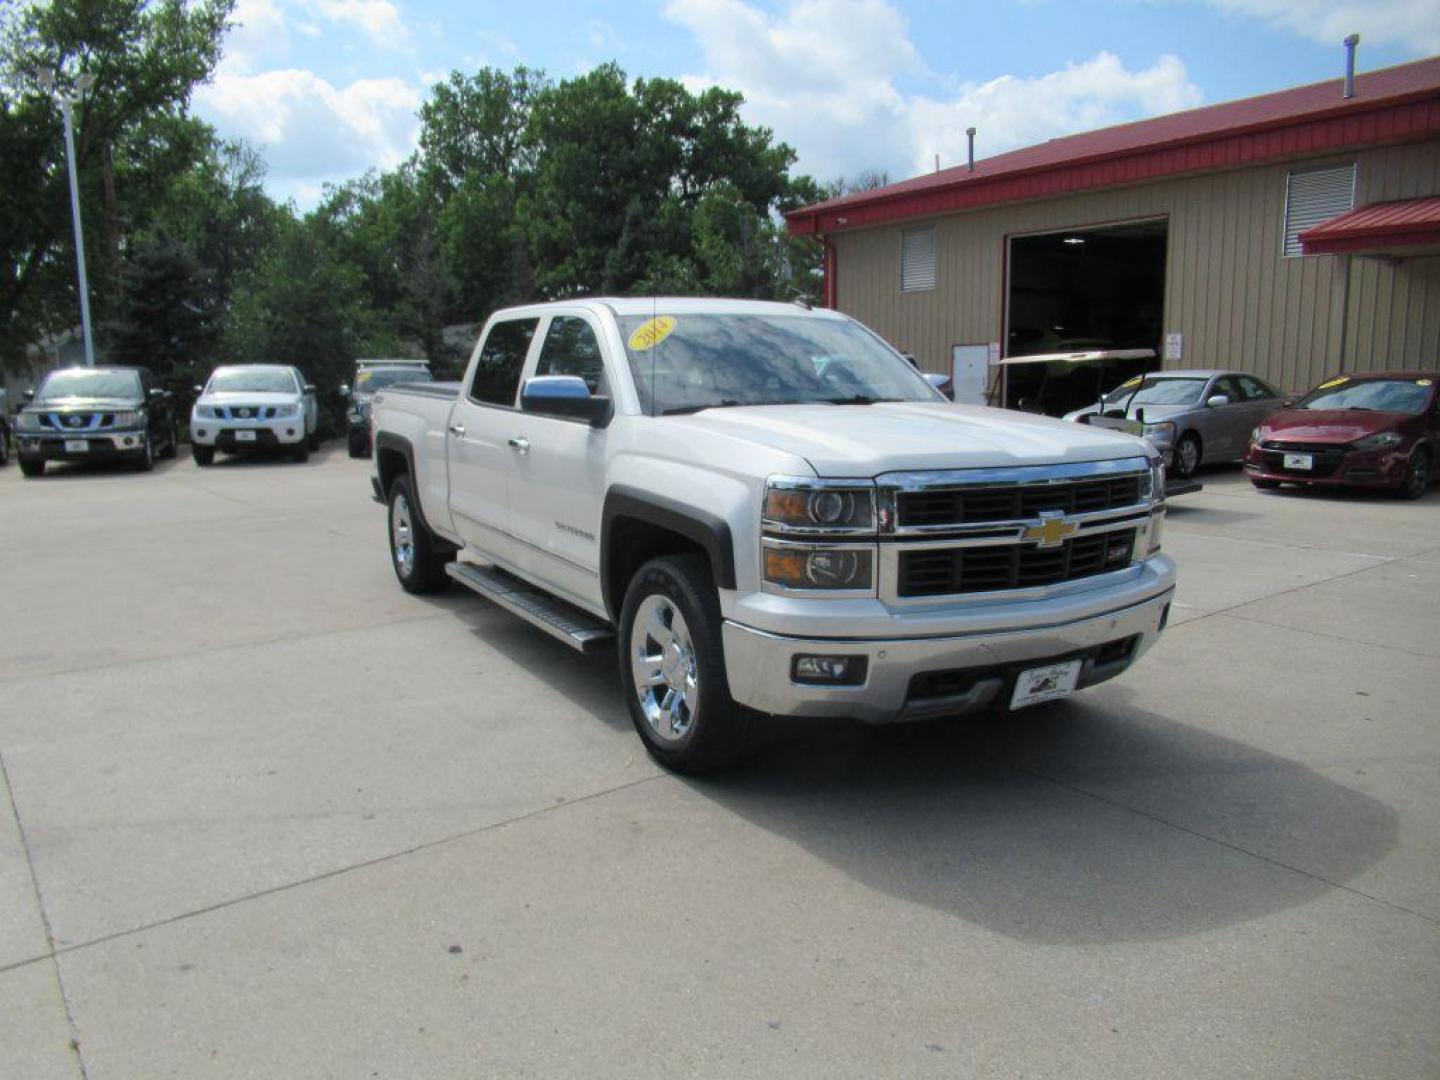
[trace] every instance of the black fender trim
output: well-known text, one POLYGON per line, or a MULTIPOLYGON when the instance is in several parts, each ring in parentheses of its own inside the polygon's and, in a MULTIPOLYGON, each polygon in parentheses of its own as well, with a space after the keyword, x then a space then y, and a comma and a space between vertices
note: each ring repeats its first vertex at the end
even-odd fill
MULTIPOLYGON (((456 545, 434 532, 426 520, 418 487, 413 448, 409 440, 392 432, 381 431, 375 434, 376 473, 379 473, 379 455, 381 450, 392 450, 402 455, 406 463, 405 467, 414 499, 414 511, 420 524, 443 550, 456 549, 456 545)), ((380 500, 388 506, 389 496, 388 489, 381 491, 379 479, 372 477, 372 483, 380 500)))
POLYGON ((600 573, 606 609, 617 617, 623 597, 614 595, 609 575, 613 526, 617 519, 631 518, 650 523, 693 541, 707 553, 716 586, 733 590, 736 586, 734 545, 729 524, 717 515, 637 488, 618 485, 607 491, 602 514, 600 561, 600 573))

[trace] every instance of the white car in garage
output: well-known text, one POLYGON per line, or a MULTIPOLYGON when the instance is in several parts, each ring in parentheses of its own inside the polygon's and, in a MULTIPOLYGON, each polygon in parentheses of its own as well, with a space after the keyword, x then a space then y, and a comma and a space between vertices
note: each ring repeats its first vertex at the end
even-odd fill
POLYGON ((200 466, 211 465, 217 450, 231 454, 265 450, 287 450, 296 461, 307 461, 310 450, 317 447, 318 408, 315 389, 295 367, 275 365, 242 365, 216 367, 204 387, 196 387, 197 399, 191 412, 190 427, 193 459, 200 466))

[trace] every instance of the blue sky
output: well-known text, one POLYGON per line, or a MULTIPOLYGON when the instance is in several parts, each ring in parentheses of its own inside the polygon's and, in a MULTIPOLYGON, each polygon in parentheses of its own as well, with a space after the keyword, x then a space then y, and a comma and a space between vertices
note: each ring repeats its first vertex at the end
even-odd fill
POLYGON ((976 125, 980 157, 1075 131, 1340 76, 1344 34, 1361 32, 1361 71, 1440 53, 1440 2, 1433 0, 992 0, 986 3, 903 0, 643 0, 629 3, 463 2, 459 0, 239 0, 224 59, 212 84, 197 91, 196 108, 226 136, 247 138, 266 154, 271 193, 310 206, 327 184, 402 161, 414 146, 416 109, 431 84, 456 68, 535 66, 559 79, 614 59, 631 75, 679 77, 695 88, 716 83, 745 93, 747 119, 770 127, 800 153, 798 168, 826 180, 879 168, 897 179, 963 158, 965 126, 976 125))

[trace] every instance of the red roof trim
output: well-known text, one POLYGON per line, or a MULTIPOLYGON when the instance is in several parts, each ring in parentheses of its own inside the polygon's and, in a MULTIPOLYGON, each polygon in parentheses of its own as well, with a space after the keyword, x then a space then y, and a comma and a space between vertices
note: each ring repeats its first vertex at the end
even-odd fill
POLYGON ((1387 248, 1440 245, 1440 196, 1366 205, 1337 216, 1302 232, 1299 237, 1305 254, 1330 254, 1387 248))
POLYGON ((828 233, 896 221, 1145 181, 1380 144, 1420 139, 1440 134, 1440 62, 1438 58, 1360 76, 1358 97, 1331 104, 1339 83, 1324 83, 1055 140, 978 162, 975 171, 952 169, 802 208, 786 215, 792 234, 828 233))

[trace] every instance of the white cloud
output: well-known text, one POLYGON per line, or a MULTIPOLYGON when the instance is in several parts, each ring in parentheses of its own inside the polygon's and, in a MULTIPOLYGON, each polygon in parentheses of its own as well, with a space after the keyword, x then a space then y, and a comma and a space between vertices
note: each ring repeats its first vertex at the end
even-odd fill
POLYGON ((896 80, 907 75, 928 75, 899 11, 885 0, 793 0, 773 16, 743 0, 670 0, 664 15, 691 30, 705 55, 706 73, 684 77, 692 89, 717 83, 745 93, 747 119, 770 127, 799 153, 799 168, 820 178, 851 177, 868 168, 888 170, 895 179, 932 169, 936 152, 945 166, 964 161, 966 126, 978 127, 977 151, 982 158, 1057 136, 1197 105, 1202 97, 1176 56, 1162 56, 1149 67, 1131 71, 1115 56, 1106 52, 1033 79, 1005 76, 984 83, 944 80, 952 88, 942 97, 902 92, 896 80))
POLYGON ((309 6, 319 14, 333 22, 355 24, 376 44, 387 47, 397 47, 405 42, 409 35, 396 6, 389 0, 308 0, 309 6))
POLYGON ((250 71, 284 56, 288 51, 290 40, 285 14, 277 0, 239 0, 231 16, 232 27, 226 34, 224 46, 224 61, 233 71, 250 71))
POLYGON ((626 44, 612 25, 602 19, 592 18, 587 25, 587 42, 590 49, 612 56, 618 55, 627 49, 626 44))
POLYGON ((362 79, 338 88, 311 71, 291 68, 248 74, 221 68, 212 84, 196 89, 196 108, 229 136, 243 137, 260 147, 268 163, 272 189, 297 196, 303 202, 312 201, 321 182, 348 179, 373 166, 389 169, 404 159, 416 144, 418 121, 415 114, 421 100, 421 91, 412 84, 396 78, 362 79))
POLYGON ((1433 0, 1207 0, 1211 5, 1232 13, 1256 17, 1320 43, 1339 45, 1343 38, 1354 31, 1361 34, 1363 43, 1398 45, 1417 55, 1428 55, 1440 52, 1440 4, 1433 0))

